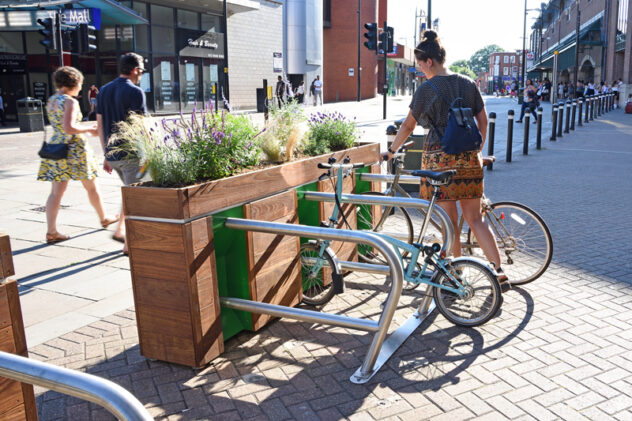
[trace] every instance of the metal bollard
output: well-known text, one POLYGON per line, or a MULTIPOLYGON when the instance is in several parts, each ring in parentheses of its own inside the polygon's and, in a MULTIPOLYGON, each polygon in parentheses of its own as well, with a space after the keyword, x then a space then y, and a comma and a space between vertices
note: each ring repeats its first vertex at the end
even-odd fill
POLYGON ((537 150, 541 150, 541 145, 542 125, 543 107, 538 107, 537 112, 537 129, 536 146, 537 150))
POLYGON ((557 118, 558 112, 558 107, 555 103, 552 107, 552 133, 550 139, 550 141, 556 141, 557 118))
POLYGON ((558 126, 557 137, 562 139, 563 135, 563 128, 564 108, 564 102, 560 102, 558 105, 558 126))
POLYGON ((586 96, 588 97, 585 97, 585 120, 583 120, 587 123, 589 122, 590 104, 590 97, 586 96))
POLYGON ((523 155, 528 155, 529 130, 530 128, 530 113, 527 113, 525 116, 524 130, 523 145, 523 155))
POLYGON ((572 106, 572 113, 570 126, 570 130, 575 130, 575 120, 576 116, 577 100, 573 98, 571 108, 572 106))
POLYGON ((565 124, 564 133, 568 133, 571 131, 569 130, 570 124, 570 115, 571 103, 568 99, 565 104, 565 109, 566 117, 565 124))
POLYGON ((594 96, 591 96, 591 100, 590 115, 590 120, 594 120, 595 118, 595 110, 596 100, 596 96, 592 95, 594 96))
MULTIPOLYGON (((492 157, 494 153, 495 131, 495 127, 496 113, 492 111, 489 115, 489 119, 488 140, 488 155, 492 157)), ((487 170, 489 171, 493 170, 493 163, 491 163, 487 166, 487 170)))
POLYGON ((596 116, 601 116, 602 112, 601 108, 602 102, 602 95, 600 94, 601 95, 597 95, 597 109, 596 116))
POLYGON ((507 139, 506 162, 508 163, 512 161, 512 148, 513 134, 514 114, 514 110, 508 110, 508 120, 507 139))
POLYGON ((580 97, 578 100, 578 113, 577 126, 580 127, 584 124, 582 124, 583 116, 583 99, 580 97))

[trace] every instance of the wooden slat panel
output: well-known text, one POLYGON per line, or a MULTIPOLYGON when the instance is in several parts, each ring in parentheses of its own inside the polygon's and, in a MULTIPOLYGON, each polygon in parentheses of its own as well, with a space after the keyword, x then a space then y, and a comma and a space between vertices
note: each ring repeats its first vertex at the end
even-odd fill
POLYGON ((126 230, 129 248, 181 253, 184 247, 182 232, 182 226, 177 224, 141 221, 130 220, 126 219, 126 230))
POLYGON ((164 309, 166 311, 188 311, 189 307, 188 292, 186 288, 184 279, 179 282, 175 282, 172 280, 163 280, 137 276, 134 283, 138 287, 134 290, 137 307, 151 306, 164 309))
POLYGON ((9 303, 5 285, 0 285, 0 329, 6 328, 12 324, 12 321, 9 304, 9 303))
MULTIPOLYGON (((0 377, 0 414, 10 412, 24 403, 21 386, 19 382, 5 378, 0 377)), ((3 415, 0 419, 5 419, 3 415)))
MULTIPOLYGON (((300 242, 298 237, 252 232, 247 232, 248 267, 251 299, 256 301, 289 306, 293 306, 299 303, 301 299, 301 290, 300 267, 298 257, 300 242)), ((295 189, 274 196, 244 205, 244 218, 283 223, 298 223, 297 200, 295 189)), ((264 326, 273 317, 252 313, 253 329, 257 330, 264 326)))
POLYGON ((8 280, 3 286, 6 294, 11 316, 12 333, 15 345, 16 353, 17 354, 27 357, 28 356, 26 340, 20 303, 18 285, 15 280, 8 280))
POLYGON ((192 328, 196 366, 204 365, 223 352, 223 339, 215 262, 215 253, 213 237, 213 229, 212 216, 185 225, 185 241, 187 245, 185 254, 188 265, 188 276, 189 282, 188 289, 191 312, 192 328))
POLYGON ((32 415, 29 415, 26 410, 25 404, 20 404, 4 413, 0 409, 0 420, 5 421, 22 421, 26 420, 28 421, 33 420, 37 420, 37 418, 31 418, 32 415))
MULTIPOLYGON (((323 170, 317 168, 317 163, 326 160, 321 156, 301 160, 240 175, 187 187, 173 189, 131 186, 123 187, 123 196, 126 215, 183 219, 234 206, 290 189, 316 180, 323 170)), ((334 153, 339 160, 349 155, 353 162, 362 162, 369 164, 376 162, 379 151, 379 144, 370 144, 334 153)))
MULTIPOLYGON (((170 336, 150 331, 146 331, 143 335, 140 341, 141 352, 143 356, 164 361, 190 366, 195 366, 191 363, 195 361, 195 351, 192 343, 176 336, 170 336)), ((188 325, 182 325, 181 329, 188 329, 188 325)))
POLYGON ((15 274, 13 263, 11 247, 10 242, 10 238, 7 234, 0 233, 0 279, 7 278, 15 274))
POLYGON ((139 249, 130 247, 130 263, 132 268, 133 274, 138 276, 155 279, 170 280, 174 282, 180 282, 186 279, 187 275, 187 270, 183 250, 178 253, 172 253, 139 249))
POLYGON ((143 335, 149 332, 162 336, 167 337, 181 338, 184 345, 190 346, 193 336, 190 328, 191 324, 190 313, 185 309, 181 311, 173 311, 175 310, 166 311, 162 308, 148 305, 144 305, 140 310, 136 309, 136 315, 138 319, 143 327, 143 335))
POLYGON ((12 326, 8 326, 0 330, 0 351, 11 353, 16 353, 15 342, 13 336, 13 331, 12 326))

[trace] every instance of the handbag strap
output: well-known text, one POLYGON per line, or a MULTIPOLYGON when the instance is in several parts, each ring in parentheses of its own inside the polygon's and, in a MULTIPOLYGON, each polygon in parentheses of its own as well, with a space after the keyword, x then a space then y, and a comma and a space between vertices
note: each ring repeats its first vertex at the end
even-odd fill
MULTIPOLYGON (((434 84, 430 78, 426 82, 435 92, 439 98, 440 98, 447 104, 450 109, 453 108, 453 104, 457 101, 462 101, 461 97, 456 98, 451 102, 442 94, 434 84)), ((432 119, 428 114, 427 117, 429 121, 434 130, 438 130, 432 119)), ((462 89, 459 78, 457 78, 457 89, 462 95, 462 89)), ((462 110, 461 113, 462 115, 462 110)), ((463 114, 462 117, 463 119, 463 114)))

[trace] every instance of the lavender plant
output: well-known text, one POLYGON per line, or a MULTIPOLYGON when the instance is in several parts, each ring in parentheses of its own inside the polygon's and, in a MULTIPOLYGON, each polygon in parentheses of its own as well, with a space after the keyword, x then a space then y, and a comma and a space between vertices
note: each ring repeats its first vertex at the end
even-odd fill
POLYGON ((244 168, 259 164, 261 152, 258 136, 260 133, 246 116, 235 116, 224 111, 215 113, 210 102, 208 106, 198 110, 194 109, 190 117, 181 114, 179 118, 157 120, 150 117, 132 114, 126 121, 119 123, 110 141, 116 151, 124 151, 130 156, 139 158, 147 170, 156 185, 165 187, 189 185, 199 181, 223 178, 231 175, 244 168))
POLYGON ((303 152, 308 155, 313 156, 344 149, 352 147, 357 137, 355 122, 349 120, 344 116, 338 112, 319 112, 311 115, 308 120, 309 128, 306 141, 303 146, 303 152))

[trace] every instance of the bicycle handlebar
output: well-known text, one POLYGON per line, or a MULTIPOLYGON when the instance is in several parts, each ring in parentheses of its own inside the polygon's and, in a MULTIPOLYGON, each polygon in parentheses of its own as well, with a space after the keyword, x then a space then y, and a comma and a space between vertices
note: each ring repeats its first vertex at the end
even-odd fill
POLYGON ((407 149, 413 146, 414 145, 414 141, 410 141, 405 143, 398 149, 398 152, 403 152, 407 149))
POLYGON ((341 168, 346 169, 354 169, 361 168, 365 166, 364 163, 356 163, 350 164, 340 163, 336 164, 324 163, 318 163, 318 168, 323 169, 341 168))

